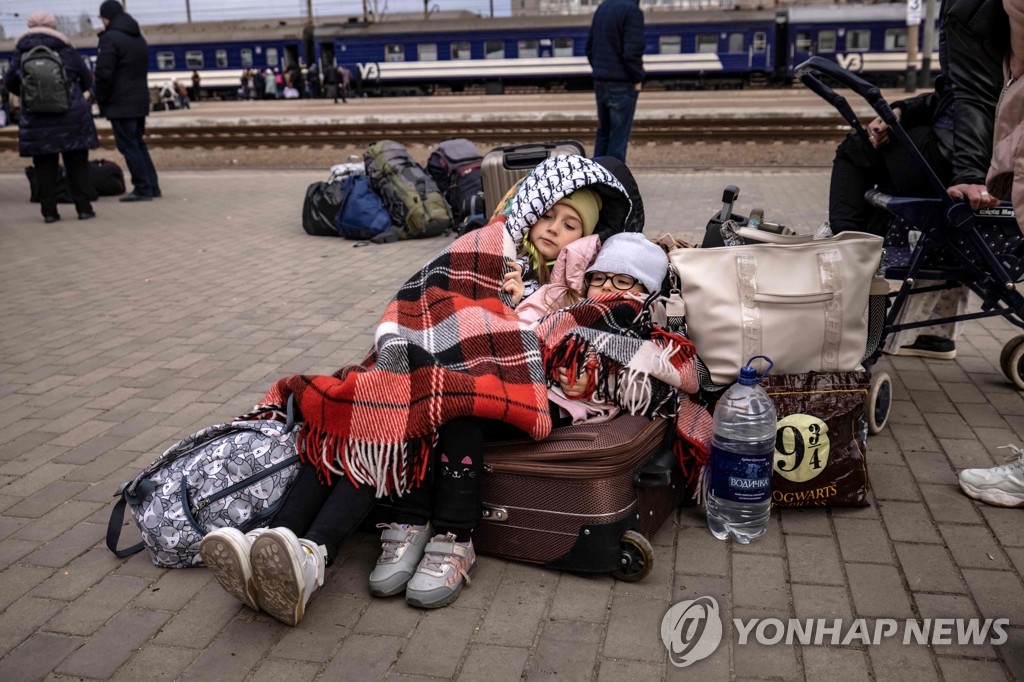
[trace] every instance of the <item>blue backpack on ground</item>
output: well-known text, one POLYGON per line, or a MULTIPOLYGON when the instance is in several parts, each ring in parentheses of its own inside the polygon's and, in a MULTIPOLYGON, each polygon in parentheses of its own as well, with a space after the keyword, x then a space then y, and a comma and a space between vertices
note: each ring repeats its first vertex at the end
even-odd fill
POLYGON ((360 240, 369 240, 391 228, 392 224, 390 216, 381 199, 373 190, 367 177, 360 174, 350 174, 341 179, 343 200, 334 220, 338 235, 347 239, 360 240))

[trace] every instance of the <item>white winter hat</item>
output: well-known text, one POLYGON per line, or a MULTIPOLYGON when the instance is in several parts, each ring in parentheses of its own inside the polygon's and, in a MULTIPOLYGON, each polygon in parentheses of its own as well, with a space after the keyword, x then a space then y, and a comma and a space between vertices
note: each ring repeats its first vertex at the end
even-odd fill
POLYGON ((668 260, 664 251, 640 233, 620 233, 612 236, 603 244, 597 256, 587 272, 598 271, 608 273, 630 275, 643 284, 649 293, 660 291, 668 269, 668 260))

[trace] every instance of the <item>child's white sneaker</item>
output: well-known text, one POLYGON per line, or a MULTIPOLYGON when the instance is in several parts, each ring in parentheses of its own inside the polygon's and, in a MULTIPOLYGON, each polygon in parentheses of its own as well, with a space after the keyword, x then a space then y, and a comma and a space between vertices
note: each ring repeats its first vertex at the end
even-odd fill
POLYGON ((457 599, 464 586, 469 584, 476 567, 475 552, 471 541, 464 543, 457 542, 453 533, 434 536, 426 546, 424 555, 406 589, 406 601, 411 605, 423 608, 436 608, 448 605, 457 599))
POLYGON ((381 536, 382 551, 374 569, 369 576, 369 590, 374 596, 383 597, 394 595, 402 591, 414 574, 433 531, 429 523, 421 526, 391 523, 389 524, 378 524, 378 528, 384 529, 381 536))
POLYGON ((326 561, 326 548, 309 540, 298 538, 290 529, 280 527, 266 530, 253 543, 250 556, 258 603, 261 609, 280 621, 295 626, 302 619, 306 605, 314 591, 324 584, 326 561))
POLYGON ((994 506, 1009 507, 1024 507, 1024 450, 1014 445, 1002 446, 1013 450, 1013 459, 1010 463, 990 468, 965 469, 959 473, 959 484, 964 493, 973 498, 994 506))
POLYGON ((199 545, 199 553, 205 566, 209 568, 221 586, 230 594, 255 611, 259 611, 250 558, 251 547, 255 539, 266 531, 266 528, 258 528, 243 534, 239 529, 227 527, 213 530, 204 536, 199 545))

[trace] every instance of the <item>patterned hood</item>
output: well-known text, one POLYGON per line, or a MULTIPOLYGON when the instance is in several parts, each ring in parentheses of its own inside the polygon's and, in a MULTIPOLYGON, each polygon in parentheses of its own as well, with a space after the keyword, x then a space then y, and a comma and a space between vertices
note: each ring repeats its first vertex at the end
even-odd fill
POLYGON ((604 167, 591 159, 574 155, 561 155, 550 158, 538 165, 522 183, 509 205, 509 214, 504 227, 512 237, 518 251, 524 237, 542 214, 564 197, 581 187, 589 187, 602 197, 603 205, 595 232, 604 238, 622 230, 631 209, 631 202, 625 189, 616 177, 604 167))

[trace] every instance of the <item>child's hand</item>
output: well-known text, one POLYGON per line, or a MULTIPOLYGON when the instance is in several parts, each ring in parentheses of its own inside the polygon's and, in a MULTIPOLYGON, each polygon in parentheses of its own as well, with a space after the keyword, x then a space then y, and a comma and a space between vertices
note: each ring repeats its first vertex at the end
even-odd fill
POLYGON ((506 262, 513 269, 505 275, 502 290, 510 295, 512 302, 512 307, 516 307, 521 302, 524 292, 524 285, 522 277, 522 265, 513 261, 506 262))
POLYGON ((585 395, 589 386, 589 379, 588 372, 584 371, 577 379, 571 381, 566 368, 558 368, 558 380, 561 388, 566 397, 573 398, 577 398, 585 395))

